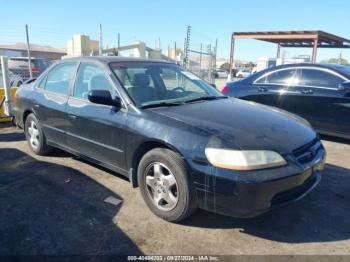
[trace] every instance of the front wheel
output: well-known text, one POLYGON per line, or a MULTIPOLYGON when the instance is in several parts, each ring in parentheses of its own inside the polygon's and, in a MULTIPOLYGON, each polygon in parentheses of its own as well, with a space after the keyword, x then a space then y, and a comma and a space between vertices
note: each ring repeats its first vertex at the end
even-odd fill
POLYGON ((190 216, 196 209, 196 204, 192 181, 188 175, 186 165, 182 158, 176 153, 168 149, 162 148, 157 148, 146 153, 139 163, 138 172, 138 181, 142 196, 147 205, 154 214, 168 221, 174 222, 178 222, 190 216))

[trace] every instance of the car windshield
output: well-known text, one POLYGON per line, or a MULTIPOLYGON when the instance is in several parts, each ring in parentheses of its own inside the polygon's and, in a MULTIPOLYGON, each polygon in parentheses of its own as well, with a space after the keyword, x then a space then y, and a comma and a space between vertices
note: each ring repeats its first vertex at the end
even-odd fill
POLYGON ((207 100, 225 98, 219 91, 199 78, 195 75, 174 64, 157 62, 114 62, 109 64, 112 70, 136 105, 140 107, 163 106, 178 105, 189 102, 203 100, 207 100))

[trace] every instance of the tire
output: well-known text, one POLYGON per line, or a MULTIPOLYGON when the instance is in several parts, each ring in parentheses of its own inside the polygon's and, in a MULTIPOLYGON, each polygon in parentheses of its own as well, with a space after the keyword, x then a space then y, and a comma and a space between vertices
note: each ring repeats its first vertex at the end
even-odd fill
POLYGON ((192 181, 188 175, 186 165, 184 161, 177 153, 165 148, 156 148, 146 153, 140 161, 137 174, 138 178, 138 183, 143 198, 150 210, 156 215, 167 221, 176 222, 183 220, 192 214, 196 210, 197 206, 192 181), (160 175, 160 180, 156 177, 160 175))
POLYGON ((25 129, 24 129, 27 142, 30 148, 35 154, 40 155, 44 155, 48 152, 49 152, 51 148, 46 144, 46 138, 38 121, 34 114, 30 113, 27 117, 25 121, 25 129))

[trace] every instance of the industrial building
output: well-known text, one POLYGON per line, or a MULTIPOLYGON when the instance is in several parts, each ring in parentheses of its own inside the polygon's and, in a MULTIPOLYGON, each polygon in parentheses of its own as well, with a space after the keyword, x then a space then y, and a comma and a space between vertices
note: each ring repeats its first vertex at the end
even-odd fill
MULTIPOLYGON (((30 49, 31 55, 32 57, 41 58, 46 58, 52 60, 60 59, 64 56, 66 55, 66 50, 62 48, 54 48, 49 46, 45 46, 34 44, 30 44, 30 49)), ((27 50, 27 44, 25 43, 18 43, 14 44, 4 45, 0 45, 0 56, 19 57, 25 57, 28 55, 27 50)))

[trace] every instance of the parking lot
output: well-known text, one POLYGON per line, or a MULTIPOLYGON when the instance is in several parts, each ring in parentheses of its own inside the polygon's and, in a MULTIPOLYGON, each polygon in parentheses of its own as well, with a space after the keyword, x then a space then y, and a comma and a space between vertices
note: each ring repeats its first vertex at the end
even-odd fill
POLYGON ((12 127, 1 127, 0 132, 0 204, 1 208, 0 227, 0 254, 88 254, 92 255, 111 254, 178 254, 211 254, 215 255, 236 254, 348 254, 350 250, 350 197, 349 193, 350 177, 350 144, 345 141, 328 138, 322 140, 328 152, 327 163, 322 182, 313 192, 300 202, 251 219, 236 219, 200 211, 181 224, 168 223, 153 215, 144 203, 138 189, 133 189, 128 181, 117 174, 93 165, 62 151, 53 151, 48 157, 39 157, 32 154, 28 148, 21 131, 12 127), (122 200, 120 204, 114 205, 103 201, 108 197, 112 197, 122 200))

